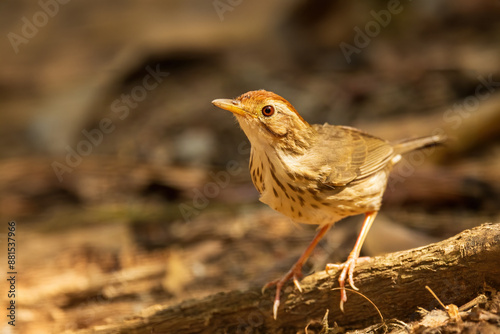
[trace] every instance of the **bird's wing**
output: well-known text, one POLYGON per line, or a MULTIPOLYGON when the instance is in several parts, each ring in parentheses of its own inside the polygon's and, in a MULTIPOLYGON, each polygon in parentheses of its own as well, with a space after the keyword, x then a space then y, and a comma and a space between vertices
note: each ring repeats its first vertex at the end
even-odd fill
POLYGON ((349 183, 366 177, 384 168, 390 161, 394 155, 393 147, 386 141, 350 127, 324 124, 325 125, 313 125, 318 133, 318 140, 309 151, 315 156, 308 158, 309 162, 315 162, 317 168, 321 166, 319 181, 326 185, 337 186, 343 186, 349 183))

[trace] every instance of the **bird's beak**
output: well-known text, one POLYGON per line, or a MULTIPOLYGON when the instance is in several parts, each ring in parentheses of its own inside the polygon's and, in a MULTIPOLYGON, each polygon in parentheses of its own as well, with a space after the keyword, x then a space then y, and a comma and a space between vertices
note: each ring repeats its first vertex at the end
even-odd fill
POLYGON ((249 116, 250 114, 242 108, 240 101, 236 100, 226 99, 217 99, 212 101, 212 104, 222 109, 227 110, 233 113, 234 114, 245 116, 249 116))

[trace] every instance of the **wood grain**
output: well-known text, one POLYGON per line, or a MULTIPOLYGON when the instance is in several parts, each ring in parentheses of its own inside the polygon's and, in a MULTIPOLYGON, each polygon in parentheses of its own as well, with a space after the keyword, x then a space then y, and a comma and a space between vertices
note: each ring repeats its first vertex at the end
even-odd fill
MULTIPOLYGON (((380 318, 372 306, 362 298, 349 292, 344 315, 339 309, 339 290, 332 290, 338 286, 336 272, 332 277, 322 272, 303 278, 302 285, 304 292, 300 294, 290 283, 284 293, 277 321, 272 319, 271 304, 274 289, 261 293, 259 288, 217 294, 204 299, 187 301, 172 307, 152 306, 125 322, 96 327, 71 333, 85 334, 90 333, 294 333, 305 328, 310 321, 320 321, 329 309, 329 322, 352 328, 357 328, 380 322, 380 318)), ((479 227, 465 231, 444 241, 423 247, 372 258, 358 265, 355 272, 355 281, 360 291, 375 303, 385 318, 406 321, 415 316, 417 307, 431 309, 438 306, 437 302, 424 288, 429 285, 445 304, 461 305, 476 297, 486 284, 500 288, 500 224, 485 224, 479 227)))

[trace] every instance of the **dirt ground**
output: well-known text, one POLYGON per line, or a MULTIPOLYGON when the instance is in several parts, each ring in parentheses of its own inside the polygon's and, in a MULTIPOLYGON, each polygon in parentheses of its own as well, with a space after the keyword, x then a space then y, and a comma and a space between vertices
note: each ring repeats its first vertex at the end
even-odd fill
MULTIPOLYGON (((389 140, 443 133, 450 137, 446 146, 408 155, 393 172, 382 207, 361 254, 370 256, 427 245, 488 222, 500 224, 500 1, 368 1, 364 3, 288 1, 87 1, 83 2, 7 0, 0 5, 3 10, 0 73, 0 262, 6 277, 16 271, 15 296, 10 298, 11 282, 0 279, 1 333, 70 333, 122 322, 157 306, 174 306, 184 301, 203 298, 221 292, 255 288, 284 275, 315 235, 315 226, 298 225, 259 202, 248 172, 249 143, 231 115, 210 105, 214 98, 232 98, 250 90, 265 88, 289 100, 308 122, 350 125, 389 140), (15 327, 8 323, 11 301, 15 302, 15 327), (15 247, 15 268, 9 268, 9 248, 15 247), (9 239, 9 222, 15 222, 14 246, 9 239)), ((484 283, 484 300, 460 315, 460 321, 452 321, 440 305, 434 304, 408 311, 408 319, 391 319, 389 327, 368 327, 365 331, 431 333, 500 332, 500 287, 484 283)), ((336 224, 320 244, 304 268, 305 275, 323 270, 326 263, 344 261, 353 246, 363 217, 350 217, 336 224)), ((302 325, 301 333, 335 333, 360 329, 335 326, 335 319, 327 316, 302 325)), ((455 301, 438 296, 447 306, 455 301)))

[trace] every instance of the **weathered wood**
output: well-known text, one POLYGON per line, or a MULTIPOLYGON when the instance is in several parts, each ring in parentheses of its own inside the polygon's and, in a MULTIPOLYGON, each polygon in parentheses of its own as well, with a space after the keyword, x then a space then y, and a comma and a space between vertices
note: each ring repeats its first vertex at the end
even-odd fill
MULTIPOLYGON (((145 310, 138 315, 124 322, 77 331, 78 334, 97 333, 103 334, 112 333, 294 333, 305 328, 311 320, 320 320, 329 309, 329 322, 350 327, 361 327, 381 321, 374 308, 362 298, 349 292, 344 315, 339 309, 339 290, 332 290, 338 286, 336 273, 331 277, 323 271, 302 279, 303 293, 298 292, 290 283, 285 291, 276 321, 272 319, 271 303, 274 293, 274 289, 261 293, 259 288, 217 294, 204 299, 187 301, 172 307, 154 306, 145 310)), ((386 319, 394 318, 405 321, 411 318, 419 306, 430 309, 438 306, 436 300, 426 291, 425 286, 429 285, 445 304, 461 305, 474 298, 483 288, 485 283, 498 289, 500 285, 500 224, 485 224, 479 227, 465 231, 447 240, 427 246, 373 258, 358 265, 355 271, 355 282, 360 291, 375 303, 386 319)))

